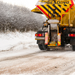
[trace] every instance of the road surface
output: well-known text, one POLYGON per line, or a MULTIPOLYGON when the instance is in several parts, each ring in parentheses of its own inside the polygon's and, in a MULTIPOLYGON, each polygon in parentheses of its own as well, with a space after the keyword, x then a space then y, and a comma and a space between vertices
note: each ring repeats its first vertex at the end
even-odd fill
POLYGON ((40 51, 38 48, 38 47, 34 48, 22 50, 18 50, 14 51, 15 50, 11 51, 13 50, 8 51, 0 52, 0 57, 1 55, 0 60, 0 75, 2 74, 9 75, 14 74, 14 75, 18 74, 25 75, 73 75, 73 74, 75 75, 75 54, 74 50, 73 52, 71 48, 67 48, 64 50, 58 50, 44 51, 40 51))

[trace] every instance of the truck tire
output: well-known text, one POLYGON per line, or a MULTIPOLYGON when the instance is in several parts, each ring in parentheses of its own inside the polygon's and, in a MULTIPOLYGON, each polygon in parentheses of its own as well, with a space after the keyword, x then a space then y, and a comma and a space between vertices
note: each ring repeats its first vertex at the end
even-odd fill
MULTIPOLYGON (((39 49, 42 50, 48 50, 46 51, 50 50, 47 45, 44 44, 44 42, 40 43, 42 44, 38 44, 39 49)), ((41 39, 40 41, 42 41, 41 39)), ((37 39, 37 41, 38 41, 38 40, 37 39)))
POLYGON ((72 48, 74 52, 75 50, 75 45, 72 45, 72 48))

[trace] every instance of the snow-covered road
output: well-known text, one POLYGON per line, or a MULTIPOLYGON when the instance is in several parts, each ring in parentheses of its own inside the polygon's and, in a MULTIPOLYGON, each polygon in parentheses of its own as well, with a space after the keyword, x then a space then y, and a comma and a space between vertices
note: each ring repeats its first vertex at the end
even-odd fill
POLYGON ((0 75, 13 75, 11 74, 16 75, 16 74, 23 75, 75 75, 75 52, 71 50, 73 49, 71 47, 67 48, 66 46, 65 50, 58 50, 44 51, 40 51, 38 47, 37 46, 34 35, 35 35, 35 32, 29 31, 31 32, 23 32, 25 33, 18 32, 14 32, 0 33, 0 75))
POLYGON ((0 60, 0 75, 2 74, 9 75, 13 74, 17 75, 15 74, 24 75, 75 75, 75 52, 68 48, 65 50, 59 50, 55 51, 57 50, 49 51, 41 51, 37 48, 39 47, 35 47, 31 49, 18 50, 16 51, 12 50, 14 51, 8 51, 0 52, 0 57, 1 55, 0 60))

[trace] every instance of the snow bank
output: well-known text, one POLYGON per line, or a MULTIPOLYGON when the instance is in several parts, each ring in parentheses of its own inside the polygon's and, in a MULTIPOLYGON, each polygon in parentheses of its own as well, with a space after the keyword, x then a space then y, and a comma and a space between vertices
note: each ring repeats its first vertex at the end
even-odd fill
POLYGON ((0 51, 5 50, 18 50, 23 49, 30 48, 34 46, 38 46, 36 44, 35 38, 34 34, 35 36, 35 32, 29 31, 30 32, 25 33, 27 32, 22 33, 20 32, 10 32, 4 33, 0 33, 0 51))

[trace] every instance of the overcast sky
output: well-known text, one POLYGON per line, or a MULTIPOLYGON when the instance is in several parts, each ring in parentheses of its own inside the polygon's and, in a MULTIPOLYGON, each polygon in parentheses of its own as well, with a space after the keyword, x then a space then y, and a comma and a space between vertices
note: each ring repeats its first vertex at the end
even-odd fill
POLYGON ((13 5, 24 6, 30 9, 33 9, 35 7, 35 3, 36 4, 38 0, 0 0, 1 1, 5 2, 6 3, 12 4, 13 5))
MULTIPOLYGON (((30 9, 36 8, 35 7, 35 6, 38 0, 0 0, 1 1, 5 2, 6 3, 12 4, 13 5, 24 6, 30 9)), ((75 0, 73 0, 74 1, 75 3, 75 0)))

